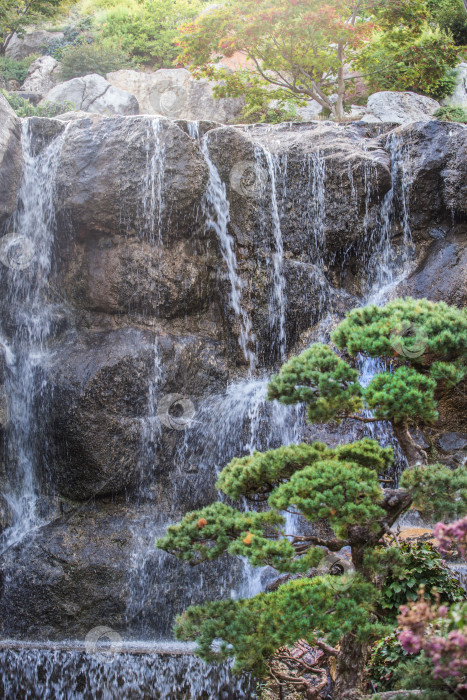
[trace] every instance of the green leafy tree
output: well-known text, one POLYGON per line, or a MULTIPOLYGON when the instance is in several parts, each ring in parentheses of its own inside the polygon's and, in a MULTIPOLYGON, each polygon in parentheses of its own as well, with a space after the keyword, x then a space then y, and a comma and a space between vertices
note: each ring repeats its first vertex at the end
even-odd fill
POLYGON ((123 50, 146 61, 151 61, 155 68, 172 67, 178 51, 177 44, 178 34, 177 27, 183 23, 191 20, 199 14, 203 6, 202 0, 145 0, 128 2, 92 2, 85 6, 91 11, 96 12, 100 5, 104 8, 95 14, 95 25, 97 30, 104 38, 118 43, 123 50))
MULTIPOLYGON (((192 565, 228 554, 246 557, 253 566, 271 565, 279 572, 295 576, 275 590, 249 599, 215 601, 190 608, 177 618, 176 633, 180 639, 198 641, 198 654, 208 662, 234 656, 236 669, 252 669, 259 675, 266 673, 267 662, 278 648, 303 639, 337 657, 338 674, 334 692, 335 699, 356 697, 361 684, 369 644, 391 629, 385 626, 384 613, 389 598, 382 596, 380 581, 389 571, 408 578, 414 564, 398 546, 383 547, 382 540, 402 513, 415 504, 419 510, 437 518, 462 514, 467 510, 467 468, 451 470, 440 464, 427 465, 427 456, 410 436, 409 425, 437 420, 435 393, 462 380, 467 352, 467 315, 458 308, 410 298, 391 302, 384 307, 369 306, 351 311, 333 332, 333 342, 350 357, 359 354, 387 359, 389 366, 365 388, 359 383, 358 372, 329 346, 317 343, 287 362, 269 384, 268 396, 285 404, 305 403, 309 421, 325 423, 350 418, 358 420, 388 420, 393 424, 409 463, 398 488, 383 488, 382 478, 393 463, 393 451, 368 438, 331 448, 320 442, 287 446, 234 459, 220 472, 216 487, 233 502, 246 499, 257 509, 242 511, 222 501, 186 515, 179 524, 173 525, 156 545, 192 565), (336 578, 325 573, 309 577, 310 568, 323 565, 323 557, 346 547, 350 548, 353 573, 336 583, 336 578), (301 535, 287 531, 283 511, 301 514, 303 527, 301 535), (371 407, 374 417, 363 416, 362 409, 371 407), (417 331, 407 337, 408 328, 417 331)), ((394 623, 393 609, 387 618, 394 623)))
POLYGON ((107 73, 118 70, 128 68, 135 68, 136 64, 129 54, 118 46, 104 40, 90 43, 84 43, 68 46, 62 51, 60 75, 62 80, 69 80, 73 78, 95 73, 105 77, 107 73))
MULTIPOLYGON (((412 45, 427 28, 429 13, 424 0, 278 0, 228 0, 205 12, 192 23, 181 28, 181 52, 178 60, 192 69, 196 75, 218 81, 214 93, 219 97, 245 95, 248 107, 258 103, 260 93, 264 99, 303 104, 313 99, 338 119, 343 118, 347 80, 344 71, 345 66, 361 67, 360 53, 365 49, 369 75, 386 72, 395 64, 400 65, 412 45), (247 68, 233 73, 222 65, 223 58, 242 53, 247 61, 247 68), (377 47, 374 52, 380 59, 384 52, 384 60, 375 67, 370 47, 374 41, 381 43, 382 34, 384 51, 377 47), (397 43, 399 55, 393 55, 392 42, 397 43)), ((424 41, 423 52, 412 57, 414 63, 428 63, 428 67, 419 68, 425 78, 434 67, 438 79, 443 75, 455 49, 451 38, 441 33, 437 42, 424 41), (443 64, 439 65, 439 55, 444 46, 443 64)), ((398 89, 405 89, 402 83, 398 89)))
POLYGON ((467 0, 427 0, 427 5, 434 20, 443 30, 451 33, 457 45, 463 46, 467 45, 467 0))
POLYGON ((24 36, 24 31, 26 26, 39 18, 50 17, 54 16, 67 2, 63 0, 0 0, 0 56, 3 56, 15 33, 19 36, 24 36))
POLYGON ((445 32, 437 27, 432 28, 427 24, 419 31, 413 32, 407 26, 404 31, 397 27, 383 31, 375 32, 372 42, 363 47, 354 65, 365 74, 368 86, 371 92, 386 90, 412 91, 440 99, 452 94, 456 81, 454 68, 459 62, 459 49, 445 32))

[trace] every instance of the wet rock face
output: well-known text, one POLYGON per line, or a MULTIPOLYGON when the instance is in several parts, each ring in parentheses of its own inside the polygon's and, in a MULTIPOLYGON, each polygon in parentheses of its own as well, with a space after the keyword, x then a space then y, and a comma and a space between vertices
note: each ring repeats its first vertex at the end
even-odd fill
POLYGON ((433 301, 444 301, 463 309, 467 304, 467 225, 459 224, 448 232, 439 228, 442 238, 433 240, 429 245, 419 265, 412 274, 399 288, 400 294, 429 299, 433 301))
POLYGON ((197 207, 202 197, 207 180, 207 168, 194 142, 169 120, 157 121, 142 117, 106 119, 98 117, 76 121, 67 134, 57 181, 57 211, 66 213, 79 235, 120 232, 131 236, 142 229, 148 235, 146 218, 149 194, 148 187, 155 183, 156 199, 152 213, 154 219, 151 243, 163 230, 163 244, 170 243, 174 236, 188 237, 197 221, 197 207), (152 159, 163 161, 163 173, 162 190, 158 192, 158 182, 150 183, 152 159), (159 212, 159 196, 163 204, 159 212))
MULTIPOLYGON (((69 498, 83 500, 96 496, 109 495, 137 489, 148 478, 158 481, 170 471, 170 456, 176 447, 168 430, 157 430, 157 446, 145 451, 144 432, 151 429, 150 420, 157 420, 156 416, 150 418, 149 389, 154 373, 154 355, 161 367, 157 391, 161 396, 177 393, 189 395, 193 401, 201 400, 204 393, 226 385, 229 369, 213 349, 195 337, 158 336, 156 349, 154 334, 134 328, 126 328, 116 331, 83 334, 55 348, 55 359, 48 368, 47 384, 50 388, 48 453, 46 457, 51 481, 59 492, 69 498)), ((183 508, 183 499, 173 506, 183 508)))
MULTIPOLYGON (((55 138, 63 138, 53 195, 55 215, 50 272, 43 296, 50 313, 50 332, 37 370, 43 382, 41 418, 46 432, 39 457, 42 493, 50 523, 9 550, 2 560, 0 616, 3 634, 57 638, 84 635, 101 623, 120 628, 137 625, 168 635, 174 613, 193 601, 229 594, 236 571, 223 565, 198 574, 152 548, 157 528, 215 499, 215 470, 236 453, 248 450, 256 411, 254 401, 237 424, 230 419, 236 403, 214 400, 226 395, 226 387, 248 374, 248 363, 238 343, 242 323, 249 320, 261 375, 270 374, 280 363, 278 317, 283 313, 286 353, 295 353, 315 336, 317 322, 329 313, 330 324, 361 302, 371 255, 378 247, 384 208, 392 191, 395 214, 389 230, 397 250, 410 245, 401 223, 405 205, 414 244, 414 270, 397 291, 465 306, 466 128, 434 122, 393 127, 358 123, 343 127, 328 123, 233 128, 206 122, 197 125, 139 116, 125 117, 78 113, 70 120, 30 119, 34 153, 41 153, 55 138), (221 177, 217 192, 237 275, 243 319, 231 304, 231 275, 206 195, 210 174, 206 152, 221 177), (188 398, 200 413, 192 433, 177 429, 157 413, 165 398, 176 411, 176 397, 188 398), (134 556, 143 550, 150 553, 140 561, 134 556)), ((0 198, 4 218, 13 213, 21 169, 19 122, 0 99, 6 118, 0 127, 0 189, 8 185, 8 198, 0 198)), ((441 441, 444 434, 467 435, 465 391, 460 388, 440 404, 441 424, 431 437, 441 441)), ((13 338, 18 321, 13 309, 2 307, 2 333, 13 338)), ((320 428, 313 437, 337 442, 343 436, 320 428)), ((440 455, 448 461, 466 450, 455 445, 452 452, 439 446, 440 455)), ((7 415, 2 411, 0 375, 0 442, 7 415)), ((0 524, 10 518, 4 507, 0 524)))
POLYGON ((413 236, 417 239, 430 240, 433 234, 439 236, 453 227, 456 217, 464 217, 467 212, 467 127, 460 124, 452 124, 433 121, 401 126, 393 132, 395 141, 403 144, 403 158, 409 173, 406 191, 408 214, 413 236))
POLYGON ((17 194, 22 170, 21 153, 21 125, 19 120, 3 95, 0 94, 0 224, 9 216, 13 213, 15 207, 17 194))
POLYGON ((93 629, 103 624, 121 631, 127 640, 133 628, 139 635, 144 619, 151 622, 162 638, 170 636, 174 616, 189 604, 203 602, 207 589, 215 596, 226 595, 236 570, 222 574, 223 562, 208 564, 195 569, 154 548, 142 571, 143 562, 133 561, 135 571, 131 570, 131 560, 135 553, 135 534, 146 539, 146 546, 151 548, 155 537, 164 533, 164 525, 156 525, 161 513, 131 509, 121 503, 101 503, 100 508, 86 504, 44 527, 20 546, 10 548, 3 559, 3 570, 0 574, 0 633, 5 637, 32 639, 64 639, 83 638, 93 629), (131 577, 156 579, 161 576, 164 571, 164 585, 153 589, 153 598, 131 608, 127 606, 130 588, 135 584, 131 577))

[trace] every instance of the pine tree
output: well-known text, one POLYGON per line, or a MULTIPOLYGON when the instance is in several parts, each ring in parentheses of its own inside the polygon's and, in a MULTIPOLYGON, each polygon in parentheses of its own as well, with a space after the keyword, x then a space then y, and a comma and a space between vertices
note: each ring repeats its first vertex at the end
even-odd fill
POLYGON ((358 697, 369 643, 388 630, 378 608, 380 574, 401 556, 397 547, 388 547, 391 529, 398 518, 412 506, 436 519, 464 516, 467 508, 467 467, 451 469, 441 464, 427 464, 428 456, 413 439, 408 428, 431 423, 437 419, 437 396, 461 381, 466 372, 467 348, 467 313, 445 304, 407 298, 395 300, 382 308, 372 305, 351 311, 331 335, 340 355, 330 346, 317 343, 284 364, 268 385, 268 399, 290 404, 305 403, 309 422, 322 423, 346 419, 390 421, 409 464, 398 488, 384 488, 382 477, 393 463, 393 450, 368 438, 331 448, 320 442, 287 446, 234 459, 220 472, 216 487, 233 502, 246 498, 255 508, 243 511, 221 501, 186 515, 180 523, 170 527, 157 546, 192 564, 215 559, 224 554, 244 556, 255 566, 273 566, 278 572, 296 575, 274 591, 248 599, 216 601, 188 608, 176 621, 176 636, 181 639, 198 641, 198 654, 208 662, 235 656, 235 668, 265 675, 268 661, 277 649, 303 639, 337 657, 338 674, 334 690, 335 699, 358 697), (307 573, 329 555, 346 547, 351 548, 352 573, 338 582, 328 573, 307 578, 307 573), (387 370, 376 375, 366 388, 359 383, 358 372, 344 357, 349 359, 358 355, 386 359, 387 370), (286 532, 283 510, 302 514, 302 534, 286 532), (371 408, 374 417, 361 415, 364 408, 371 408), (325 522, 328 527, 312 528, 325 522))

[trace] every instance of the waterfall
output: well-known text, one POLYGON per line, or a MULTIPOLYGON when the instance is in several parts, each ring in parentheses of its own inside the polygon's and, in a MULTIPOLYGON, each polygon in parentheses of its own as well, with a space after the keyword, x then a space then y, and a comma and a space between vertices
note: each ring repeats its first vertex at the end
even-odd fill
MULTIPOLYGON (((146 148, 146 166, 141 185, 140 227, 138 233, 141 239, 148 241, 152 246, 153 254, 160 270, 160 258, 163 246, 162 229, 162 216, 164 207, 163 190, 166 155, 164 142, 161 137, 162 121, 158 118, 147 117, 146 148)), ((157 534, 161 535, 160 526, 152 515, 148 521, 144 516, 133 524, 132 531, 133 546, 128 571, 128 585, 129 593, 127 601, 126 618, 129 628, 145 608, 151 582, 147 573, 148 562, 154 557, 154 542, 157 534)), ((159 339, 156 324, 158 320, 156 313, 151 319, 153 338, 153 355, 148 388, 147 412, 142 421, 142 447, 140 465, 140 482, 137 497, 141 502, 144 498, 144 489, 148 480, 153 478, 155 460, 161 437, 162 426, 159 415, 159 409, 161 398, 159 387, 162 374, 162 367, 159 349, 159 339)), ((140 635, 152 636, 150 628, 144 619, 138 631, 140 635)), ((156 298, 160 292, 157 288, 154 292, 156 298)))
MULTIPOLYGON (((209 474, 212 479, 212 467, 218 472, 233 458, 251 454, 255 451, 263 451, 302 441, 305 424, 305 412, 303 406, 285 406, 276 401, 267 402, 267 391, 268 379, 257 379, 240 381, 230 385, 223 395, 212 396, 203 401, 196 414, 196 421, 191 430, 186 431, 184 443, 176 459, 179 469, 183 469, 187 462, 194 457, 199 469, 199 484, 201 489, 209 474)), ((231 593, 233 597, 250 597, 260 592, 268 581, 277 575, 270 567, 252 567, 247 559, 243 559, 242 579, 231 593)), ((183 479, 177 478, 174 489, 183 488, 183 479)), ((252 507, 246 500, 243 506, 246 510, 252 507)))
POLYGON ((1 239, 2 253, 0 268, 0 282, 6 293, 2 301, 2 322, 6 327, 0 330, 10 341, 1 341, 6 357, 7 368, 5 381, 8 423, 6 439, 6 456, 8 481, 6 498, 12 510, 14 519, 12 528, 4 534, 6 547, 19 540, 39 523, 37 509, 39 494, 39 468, 45 468, 41 461, 41 419, 47 398, 47 387, 40 368, 47 362, 47 341, 52 331, 54 306, 48 301, 48 285, 52 262, 52 249, 56 225, 54 204, 55 178, 66 129, 41 150, 36 152, 30 120, 22 120, 23 174, 15 213, 7 224, 7 234, 1 239))
POLYGON ((197 409, 193 426, 184 433, 184 439, 176 456, 176 462, 182 470, 186 466, 188 457, 196 454, 196 463, 201 470, 214 469, 218 472, 234 457, 252 454, 254 450, 262 451, 298 440, 304 425, 304 411, 299 407, 289 407, 276 402, 267 402, 267 389, 268 379, 240 380, 229 385, 223 394, 206 397, 200 404, 197 409))
MULTIPOLYGON (((385 196, 381 206, 378 225, 375 230, 370 234, 369 247, 372 252, 366 264, 367 271, 366 296, 365 304, 385 305, 392 291, 409 274, 412 246, 412 236, 409 219, 407 196, 410 185, 410 173, 407 158, 399 136, 391 133, 388 137, 385 145, 390 154, 392 186, 385 196), (392 235, 397 224, 402 229, 402 249, 398 255, 392 242, 392 235)), ((367 196, 371 193, 371 189, 367 188, 367 196)))
POLYGON ((246 674, 234 675, 231 670, 231 664, 207 665, 192 654, 192 646, 182 644, 162 645, 147 647, 135 645, 115 649, 89 650, 76 645, 44 644, 41 648, 27 643, 21 644, 15 642, 0 649, 0 661, 2 669, 1 682, 2 698, 32 697, 37 698, 72 698, 76 700, 93 700, 97 698, 112 700, 119 698, 142 700, 149 698, 156 700, 170 700, 212 698, 218 700, 238 700, 256 697, 255 690, 256 682, 246 674), (34 691, 34 695, 24 695, 25 690, 34 691))
MULTIPOLYGON (((140 478, 127 493, 96 501, 96 510, 121 505, 124 525, 132 529, 132 553, 127 556, 121 609, 109 611, 110 624, 123 627, 126 635, 152 641, 143 648, 123 648, 113 655, 85 653, 76 645, 65 648, 0 647, 1 691, 13 697, 32 687, 40 696, 107 697, 196 697, 231 698, 254 697, 254 685, 249 678, 232 676, 230 666, 203 665, 186 646, 162 650, 153 643, 155 638, 169 637, 174 615, 192 602, 192 597, 243 597, 256 595, 276 573, 268 567, 253 568, 247 561, 226 565, 223 560, 192 568, 154 547, 155 538, 163 535, 168 524, 178 522, 194 500, 200 506, 215 499, 215 476, 231 459, 302 441, 306 433, 305 408, 267 401, 268 363, 283 361, 294 339, 287 325, 286 277, 292 264, 302 266, 299 277, 317 288, 315 309, 302 305, 312 319, 328 323, 333 290, 326 276, 326 237, 328 226, 326 207, 326 160, 322 149, 299 156, 300 180, 296 189, 296 152, 279 154, 252 140, 255 161, 269 185, 267 197, 258 198, 259 218, 253 223, 266 242, 262 273, 269 296, 266 320, 272 340, 273 354, 260 367, 255 333, 245 280, 240 273, 235 241, 229 228, 231 214, 226 185, 211 157, 214 133, 202 134, 204 125, 191 121, 186 128, 208 165, 209 177, 201 208, 206 232, 215 235, 227 274, 227 312, 238 327, 238 344, 249 371, 246 378, 224 359, 228 353, 218 340, 211 313, 197 310, 184 325, 183 312, 174 321, 153 313, 134 313, 129 323, 153 331, 153 353, 148 361, 147 405, 134 421, 141 430, 142 449, 140 478), (196 376, 193 391, 206 394, 188 397, 196 412, 183 431, 160 422, 163 380, 175 392, 185 370, 173 375, 162 366, 162 333, 176 337, 177 333, 196 336, 199 322, 199 347, 207 340, 221 357, 211 376, 196 376), (289 206, 309 244, 284 254, 289 206), (155 469, 160 454, 162 467, 155 469)), ((65 131, 37 152, 28 120, 23 121, 24 172, 16 210, 0 243, 0 281, 7 293, 1 304, 0 357, 6 365, 8 502, 14 513, 14 525, 7 534, 7 546, 41 523, 39 477, 47 468, 42 455, 47 436, 45 418, 49 390, 41 368, 48 364, 55 331, 55 309, 48 301, 55 230, 54 189, 65 131)), ((386 145, 391 154, 393 185, 381 204, 379 224, 370 231, 372 166, 363 171, 366 184, 364 228, 368 230, 371 253, 366 259, 365 303, 383 303, 408 269, 411 239, 408 204, 410 177, 406 155, 398 138, 390 135, 386 145), (400 227, 403 247, 394 245, 393 233, 400 227)), ((172 176, 165 120, 137 117, 147 129, 141 140, 146 157, 136 218, 141 247, 151 245, 151 262, 162 273, 166 208, 164 189, 172 176)), ((361 382, 366 384, 383 366, 370 359, 361 363, 361 382)), ((387 445, 388 426, 367 425, 366 431, 387 445)), ((102 326, 87 309, 85 339, 102 326)), ((128 322, 117 314, 104 320, 110 326, 128 322)), ((294 514, 287 513, 287 534, 297 527, 294 514)), ((358 200, 352 173, 349 169, 352 200, 358 200)), ((160 290, 155 286, 153 302, 157 308, 160 290)), ((97 230, 104 240, 115 233, 97 230)), ((200 241, 193 242, 197 253, 202 247, 200 241)), ((85 235, 92 239, 92 225, 85 235)))
MULTIPOLYGON (((160 267, 160 256, 163 244, 162 235, 162 215, 164 207, 163 196, 163 188, 165 164, 165 146, 161 137, 162 122, 157 118, 149 118, 147 126, 146 157, 146 171, 142 179, 140 219, 142 223, 139 232, 140 237, 148 241, 153 247, 154 255, 160 267)), ((148 402, 147 415, 144 419, 142 437, 143 445, 141 465, 141 480, 146 476, 145 471, 149 466, 151 472, 154 459, 155 446, 160 433, 160 421, 157 414, 159 396, 158 389, 162 371, 159 352, 157 331, 155 327, 157 320, 155 315, 152 319, 153 327, 153 361, 148 390, 148 402)), ((155 289, 155 295, 159 295, 159 290, 155 289)))
POLYGON ((218 171, 211 159, 209 151, 209 133, 201 140, 201 149, 209 169, 209 180, 203 204, 207 230, 212 229, 216 234, 219 241, 222 257, 227 267, 230 286, 230 304, 233 311, 240 324, 239 343, 245 359, 252 373, 256 367, 258 362, 256 351, 256 338, 253 332, 251 319, 242 302, 242 291, 245 285, 238 273, 238 265, 235 250, 235 241, 228 231, 228 225, 230 221, 230 206, 226 193, 226 186, 222 181, 218 171))
MULTIPOLYGON (((410 184, 410 174, 401 142, 399 136, 391 134, 387 139, 386 146, 390 153, 392 186, 385 196, 380 209, 378 225, 370 237, 370 243, 373 251, 367 263, 367 289, 364 304, 375 304, 382 307, 390 298, 391 292, 409 273, 412 238, 408 215, 407 194, 410 184), (401 254, 396 255, 392 241, 392 234, 398 223, 403 233, 401 254), (400 202, 400 217, 397 216, 400 202)), ((397 485, 402 469, 408 465, 389 422, 366 424, 364 429, 367 434, 384 446, 390 445, 394 448, 396 468, 391 475, 397 485)), ((363 386, 368 386, 376 374, 387 370, 387 364, 379 358, 359 357, 358 362, 360 373, 360 381, 363 386)), ((367 409, 362 412, 368 417, 372 416, 371 411, 367 409)), ((367 201, 372 189, 367 186, 367 201)), ((365 183, 369 180, 365 173, 365 183)))
POLYGON ((277 182, 279 176, 282 181, 282 198, 286 198, 286 184, 287 162, 286 156, 281 160, 278 156, 274 155, 264 147, 255 146, 255 155, 258 167, 262 167, 261 162, 263 156, 266 160, 269 178, 270 187, 272 230, 274 245, 274 249, 272 253, 273 275, 273 298, 270 307, 270 325, 274 334, 273 344, 277 347, 279 361, 284 362, 286 358, 287 341, 286 334, 286 300, 285 289, 286 283, 283 271, 283 264, 284 254, 280 215, 278 203, 277 182))

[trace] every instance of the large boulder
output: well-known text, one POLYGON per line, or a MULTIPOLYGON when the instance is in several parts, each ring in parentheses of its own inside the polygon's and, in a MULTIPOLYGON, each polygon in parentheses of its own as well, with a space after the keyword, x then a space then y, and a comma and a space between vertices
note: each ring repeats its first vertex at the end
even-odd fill
POLYGON ((134 115, 139 113, 138 101, 133 95, 108 83, 101 75, 92 74, 83 77, 75 78, 60 84, 48 91, 41 103, 72 104, 77 110, 108 115, 134 115))
POLYGON ((33 54, 42 53, 43 48, 53 41, 56 41, 64 38, 63 32, 52 32, 44 30, 36 30, 25 34, 23 38, 19 38, 15 33, 6 50, 6 56, 16 60, 20 60, 33 54))
POLYGON ((29 68, 27 76, 20 90, 25 92, 38 93, 44 95, 50 91, 59 81, 60 64, 51 56, 42 56, 32 62, 29 68))
POLYGON ((467 307, 467 226, 460 224, 448 233, 439 228, 432 231, 434 239, 425 254, 422 260, 410 277, 397 288, 398 297, 408 295, 418 298, 425 298, 435 301, 442 301, 460 308, 467 307))
POLYGON ((465 156, 467 145, 467 126, 433 120, 402 125, 393 131, 388 143, 393 152, 394 170, 405 197, 405 208, 413 237, 417 240, 430 241, 437 235, 436 230, 447 232, 452 226, 453 216, 463 219, 467 213, 467 160, 465 156))
POLYGON ((441 104, 450 106, 467 108, 467 63, 463 62, 457 66, 456 71, 457 71, 456 86, 453 94, 443 100, 441 104))
POLYGON ((112 233, 121 232, 141 238, 145 235, 155 243, 160 235, 165 243, 171 243, 175 234, 189 239, 199 219, 198 204, 203 195, 208 177, 207 166, 194 141, 170 120, 145 117, 104 119, 96 115, 88 118, 76 120, 70 125, 61 155, 61 163, 57 175, 57 211, 72 220, 83 239, 90 232, 112 233), (150 211, 141 205, 143 201, 152 202, 150 211), (164 206, 159 207, 159 195, 164 206))
POLYGON ((429 120, 440 107, 440 103, 431 98, 411 92, 400 92, 384 91, 372 94, 368 99, 367 108, 370 115, 363 117, 362 121, 372 121, 376 120, 398 124, 429 120))
MULTIPOLYGON (((45 447, 45 458, 55 487, 60 494, 76 500, 137 490, 143 477, 159 480, 159 503, 163 501, 162 482, 169 477, 173 462, 173 451, 184 441, 184 432, 164 428, 159 415, 164 397, 179 394, 189 397, 195 407, 205 395, 226 386, 229 374, 220 346, 206 338, 186 335, 172 336, 157 327, 156 334, 136 328, 126 327, 116 331, 83 333, 53 347, 53 359, 45 369, 50 396, 47 404, 48 422, 51 439, 45 447), (149 439, 150 430, 155 431, 157 445, 149 439)), ((190 499, 186 492, 176 498, 171 488, 168 498, 172 506, 181 509, 190 499)), ((191 499, 196 507, 200 494, 193 493, 191 499)))
POLYGON ((216 121, 222 123, 228 123, 233 121, 240 111, 243 105, 243 101, 239 99, 214 99, 210 82, 206 80, 195 81, 186 69, 161 69, 153 73, 149 73, 132 70, 121 70, 107 74, 106 78, 112 85, 135 95, 139 103, 141 114, 155 114, 174 119, 199 120, 216 121))
POLYGON ((4 96, 0 93, 0 223, 7 217, 13 213, 15 207, 22 169, 21 124, 15 113, 8 103, 4 96))

